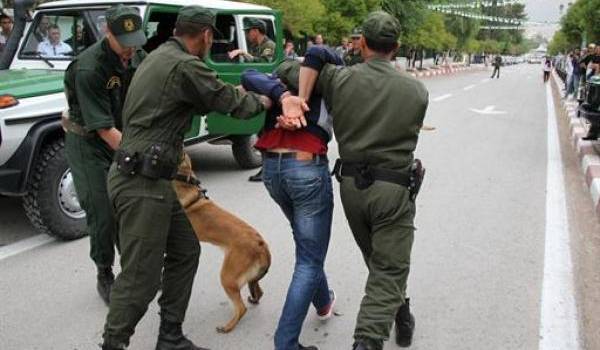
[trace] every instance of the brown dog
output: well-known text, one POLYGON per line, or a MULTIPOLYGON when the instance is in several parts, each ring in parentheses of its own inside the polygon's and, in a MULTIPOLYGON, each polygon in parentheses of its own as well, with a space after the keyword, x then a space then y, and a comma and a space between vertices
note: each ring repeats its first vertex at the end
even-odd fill
POLYGON ((258 282, 264 277, 270 267, 271 257, 267 244, 256 230, 241 219, 221 208, 205 196, 200 184, 192 170, 190 157, 186 154, 178 170, 177 178, 172 182, 179 200, 186 213, 198 239, 203 242, 207 242, 222 248, 225 254, 220 276, 223 288, 233 304, 234 308, 234 315, 226 325, 217 328, 217 332, 228 333, 234 328, 246 312, 246 308, 240 293, 241 288, 247 283, 250 290, 248 301, 254 304, 258 303, 263 294, 258 282))

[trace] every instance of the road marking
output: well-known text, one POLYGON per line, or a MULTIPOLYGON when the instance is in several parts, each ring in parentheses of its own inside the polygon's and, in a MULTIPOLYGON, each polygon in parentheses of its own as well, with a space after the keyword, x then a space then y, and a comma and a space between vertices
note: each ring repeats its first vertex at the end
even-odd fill
POLYGON ((49 243, 55 240, 54 238, 44 234, 40 234, 27 239, 22 240, 12 244, 6 246, 0 247, 0 260, 2 260, 10 257, 33 249, 49 243))
POLYGON ((482 110, 475 109, 471 108, 470 110, 476 113, 486 115, 496 115, 507 114, 507 112, 505 111, 496 111, 494 105, 489 105, 491 106, 487 106, 482 110))
POLYGON ((581 349, 579 339, 578 318, 574 292, 573 272, 570 248, 570 242, 563 171, 563 165, 560 150, 558 129, 552 92, 549 83, 546 88, 548 116, 548 148, 546 196, 546 221, 544 267, 541 303, 540 332, 539 350, 561 350, 565 349, 576 350, 581 349))
POLYGON ((463 89, 464 91, 468 91, 474 88, 476 85, 470 85, 464 88, 463 89))
POLYGON ((432 101, 435 102, 439 102, 449 98, 453 96, 452 94, 445 94, 447 95, 443 95, 433 99, 432 101))

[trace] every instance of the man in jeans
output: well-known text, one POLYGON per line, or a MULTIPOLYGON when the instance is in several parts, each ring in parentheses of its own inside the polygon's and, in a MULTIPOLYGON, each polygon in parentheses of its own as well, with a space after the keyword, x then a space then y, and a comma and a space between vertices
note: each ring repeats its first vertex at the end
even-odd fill
MULTIPOLYGON (((332 133, 332 121, 320 96, 315 92, 308 101, 310 110, 307 114, 308 125, 305 129, 291 131, 276 127, 276 118, 282 114, 282 108, 273 108, 267 115, 263 132, 255 147, 264 152, 263 181, 272 198, 276 201, 291 224, 296 248, 296 263, 284 306, 275 335, 274 341, 276 350, 294 350, 301 349, 318 350, 313 346, 305 347, 299 344, 299 337, 303 323, 311 303, 315 306, 318 318, 327 319, 332 315, 336 295, 329 287, 323 268, 330 238, 333 206, 333 194, 327 154, 327 145, 332 133)), ((265 94, 277 101, 282 101, 292 92, 297 93, 300 62, 284 61, 272 77, 256 71, 246 71, 242 77, 242 85, 247 90, 265 94)), ((328 49, 330 63, 341 65, 343 61, 328 49)))

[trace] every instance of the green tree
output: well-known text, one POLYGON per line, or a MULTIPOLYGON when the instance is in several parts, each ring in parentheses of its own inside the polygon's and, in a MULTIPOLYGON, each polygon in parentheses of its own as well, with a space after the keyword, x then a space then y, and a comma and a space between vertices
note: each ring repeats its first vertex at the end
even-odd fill
POLYGON ((558 55, 556 54, 567 52, 574 45, 568 39, 566 34, 561 31, 557 31, 554 35, 548 47, 548 53, 551 55, 558 55))

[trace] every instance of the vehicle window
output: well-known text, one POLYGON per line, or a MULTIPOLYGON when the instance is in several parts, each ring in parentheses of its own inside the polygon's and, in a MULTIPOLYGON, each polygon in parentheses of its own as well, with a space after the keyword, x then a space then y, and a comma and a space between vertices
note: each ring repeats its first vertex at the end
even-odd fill
POLYGON ((218 63, 235 62, 239 62, 239 59, 235 58, 233 60, 229 58, 228 52, 239 48, 239 44, 236 25, 234 17, 231 15, 217 15, 216 26, 220 33, 215 33, 211 50, 211 60, 218 63))
POLYGON ((148 54, 157 48, 163 43, 167 41, 169 37, 173 36, 173 31, 177 17, 177 13, 152 12, 148 20, 146 28, 146 35, 148 39, 147 43, 145 44, 143 48, 148 54))
MULTIPOLYGON (((261 22, 265 25, 265 31, 264 35, 266 40, 276 41, 276 37, 274 19, 272 16, 260 16, 245 16, 243 19, 244 28, 250 27, 251 23, 256 23, 257 20, 261 22)), ((257 47, 262 43, 257 42, 258 38, 256 35, 251 33, 251 31, 246 30, 245 33, 246 46, 248 51, 252 56, 257 57, 261 57, 261 50, 257 47)), ((268 61, 259 58, 258 60, 252 61, 252 63, 263 63, 267 64, 272 62, 273 58, 268 61)), ((270 57, 274 57, 275 53, 276 52, 272 52, 270 57)))
POLYGON ((105 10, 62 10, 60 11, 41 13, 37 15, 32 24, 26 38, 25 43, 20 51, 19 58, 24 59, 57 59, 70 60, 74 56, 80 53, 104 36, 106 25, 106 21, 104 15, 105 10))

